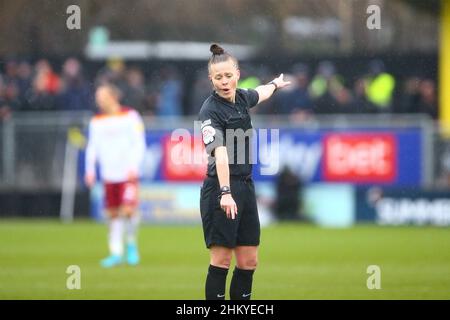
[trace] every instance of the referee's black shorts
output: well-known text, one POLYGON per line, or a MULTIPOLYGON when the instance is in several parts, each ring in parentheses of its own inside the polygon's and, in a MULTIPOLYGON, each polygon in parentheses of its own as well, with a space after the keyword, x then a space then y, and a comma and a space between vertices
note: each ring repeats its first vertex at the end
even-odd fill
POLYGON ((204 181, 200 195, 200 209, 206 247, 209 248, 214 245, 232 248, 239 246, 258 246, 260 242, 260 225, 257 207, 254 184, 251 177, 230 176, 230 186, 233 198, 237 205, 238 213, 235 219, 227 218, 225 211, 221 209, 219 200, 220 186, 217 177, 207 177, 204 181))

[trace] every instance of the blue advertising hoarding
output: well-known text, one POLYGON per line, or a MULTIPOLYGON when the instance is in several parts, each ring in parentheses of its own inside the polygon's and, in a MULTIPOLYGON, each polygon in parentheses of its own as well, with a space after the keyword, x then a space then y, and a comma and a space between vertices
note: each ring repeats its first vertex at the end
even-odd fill
MULTIPOLYGON (((423 148, 422 132, 420 128, 393 129, 364 129, 342 130, 320 129, 315 130, 282 128, 282 129, 257 130, 254 141, 256 148, 256 156, 254 160, 253 176, 257 185, 264 186, 272 195, 257 205, 263 213, 271 210, 263 205, 274 200, 273 187, 278 172, 285 166, 289 166, 295 174, 301 177, 306 185, 305 199, 311 213, 312 220, 321 225, 348 226, 355 221, 363 221, 361 214, 370 216, 369 221, 375 221, 375 210, 362 209, 360 202, 354 205, 354 201, 350 199, 354 193, 352 186, 406 187, 413 188, 423 185, 423 148), (328 197, 336 193, 336 189, 349 197, 342 205, 338 216, 328 216, 326 207, 320 206, 321 202, 316 201, 317 195, 323 193, 319 198, 328 197), (330 188, 323 184, 330 184, 330 188)), ((141 169, 141 202, 140 211, 145 221, 167 223, 198 223, 198 197, 192 196, 197 193, 206 171, 206 164, 174 163, 182 156, 175 151, 183 143, 189 153, 188 159, 206 158, 201 138, 192 136, 192 131, 186 130, 192 137, 181 139, 172 137, 173 131, 148 129, 146 136, 147 148, 144 162, 141 169), (179 206, 180 199, 184 199, 185 206, 179 206), (189 194, 187 198, 182 195, 189 194)), ((97 219, 103 219, 103 205, 101 185, 97 185, 96 189, 92 191, 92 215, 97 219)), ((84 175, 84 151, 80 154, 79 179, 84 175)))
MULTIPOLYGON (((257 130, 255 135, 256 153, 254 157, 253 176, 255 181, 271 182, 276 178, 278 173, 284 166, 288 166, 306 183, 326 182, 349 183, 360 185, 411 186, 422 186, 424 181, 422 164, 424 150, 421 128, 391 129, 328 130, 324 129, 313 130, 280 128, 276 134, 270 131, 278 129, 257 130)), ((148 129, 146 137, 147 149, 141 172, 142 180, 147 182, 162 181, 202 181, 206 171, 206 163, 192 165, 188 163, 174 164, 178 155, 173 152, 180 142, 171 138, 172 130, 154 130, 148 129)), ((196 154, 205 157, 201 139, 197 137, 190 142, 193 160, 196 154)), ((79 173, 80 179, 84 174, 84 152, 80 152, 79 173)))

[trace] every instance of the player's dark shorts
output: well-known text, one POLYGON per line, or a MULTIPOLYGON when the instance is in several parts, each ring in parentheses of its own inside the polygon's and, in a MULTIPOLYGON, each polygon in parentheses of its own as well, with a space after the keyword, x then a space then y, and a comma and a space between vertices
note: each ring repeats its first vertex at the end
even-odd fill
POLYGON ((104 183, 105 195, 105 208, 110 209, 118 208, 124 205, 133 207, 137 207, 138 203, 138 181, 124 181, 126 182, 112 183, 104 183))
POLYGON ((238 246, 258 246, 260 242, 260 225, 257 207, 254 184, 252 179, 248 177, 238 177, 232 176, 230 179, 230 186, 233 198, 237 205, 238 213, 235 219, 227 218, 225 211, 221 209, 219 200, 220 186, 217 177, 207 177, 204 181, 200 194, 200 209, 203 227, 205 243, 207 248, 216 245, 231 248, 238 246))

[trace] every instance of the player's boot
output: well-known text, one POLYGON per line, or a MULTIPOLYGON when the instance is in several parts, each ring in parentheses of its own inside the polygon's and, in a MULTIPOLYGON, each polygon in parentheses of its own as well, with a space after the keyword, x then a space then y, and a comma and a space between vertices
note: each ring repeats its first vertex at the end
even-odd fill
POLYGON ((122 263, 123 261, 122 256, 116 255, 110 255, 110 256, 106 258, 101 261, 101 266, 105 268, 110 268, 118 265, 122 263))
POLYGON ((127 246, 127 263, 130 265, 136 265, 139 263, 140 259, 137 247, 138 246, 134 243, 129 243, 127 246))

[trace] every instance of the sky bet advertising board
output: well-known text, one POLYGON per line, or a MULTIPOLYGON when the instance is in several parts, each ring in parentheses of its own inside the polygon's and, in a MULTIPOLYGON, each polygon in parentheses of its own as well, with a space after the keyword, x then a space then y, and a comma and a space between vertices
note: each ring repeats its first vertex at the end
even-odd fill
MULTIPOLYGON (((273 181, 286 165, 306 183, 324 182, 347 183, 358 185, 375 185, 412 187, 422 185, 422 168, 423 146, 420 128, 407 128, 409 129, 347 130, 343 131, 329 130, 279 129, 260 129, 253 131, 253 145, 251 149, 254 181, 273 181)), ((208 159, 202 141, 202 137, 186 129, 178 129, 173 131, 165 130, 147 130, 147 149, 141 170, 143 182, 199 182, 204 179, 208 159)), ((84 152, 80 157, 80 178, 84 173, 84 152)))
MULTIPOLYGON (((310 131, 295 129, 260 129, 253 132, 253 144, 251 160, 254 164, 253 176, 256 181, 273 181, 284 166, 287 166, 307 183, 312 182, 328 182, 351 183, 362 185, 376 184, 398 186, 419 186, 422 181, 422 142, 420 129, 407 129, 359 131, 336 131, 326 130, 310 131)), ((144 180, 157 181, 202 181, 206 171, 207 159, 201 137, 192 135, 188 130, 180 132, 160 131, 149 131, 147 135, 147 151, 142 170, 144 180)))
MULTIPOLYGON (((264 212, 264 203, 274 198, 274 182, 280 171, 287 166, 306 183, 332 183, 337 186, 349 183, 358 186, 374 186, 416 187, 422 184, 421 160, 422 156, 422 142, 420 129, 370 130, 349 131, 286 129, 260 129, 252 132, 253 145, 251 149, 254 181, 258 184, 258 192, 267 191, 268 199, 258 202, 259 212, 264 212)), ((141 170, 140 211, 143 220, 155 223, 199 223, 198 204, 200 185, 205 176, 208 158, 203 145, 202 136, 185 129, 171 130, 148 130, 146 137, 147 149, 141 170)), ((92 216, 100 220, 104 219, 102 186, 98 184, 91 194, 92 216)), ((348 219, 354 211, 347 208, 339 221, 324 221, 323 224, 347 225, 352 222, 348 219)), ((80 179, 84 174, 84 152, 80 156, 80 179)), ((311 206, 317 208, 317 203, 311 206)))

